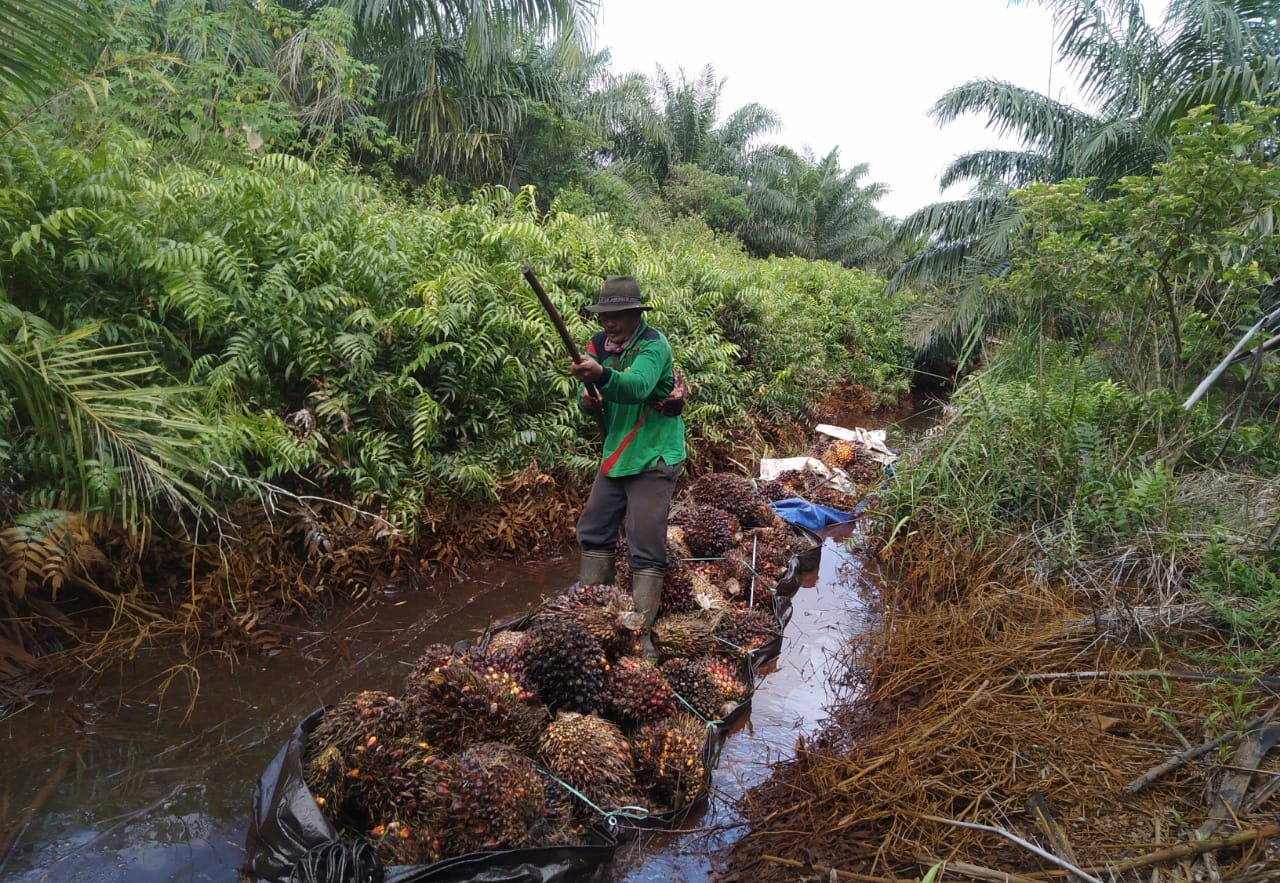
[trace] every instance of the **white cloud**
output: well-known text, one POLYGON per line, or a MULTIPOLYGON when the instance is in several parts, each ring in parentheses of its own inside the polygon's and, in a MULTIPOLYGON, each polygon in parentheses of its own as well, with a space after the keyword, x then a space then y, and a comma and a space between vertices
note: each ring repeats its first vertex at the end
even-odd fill
POLYGON ((1054 63, 1052 23, 1048 12, 1036 5, 1009 7, 1004 0, 924 0, 912 4, 797 0, 784 4, 751 0, 604 0, 598 20, 598 45, 610 48, 615 72, 638 71, 651 76, 657 63, 673 72, 682 66, 690 77, 709 62, 726 82, 721 109, 724 113, 753 100, 779 112, 785 127, 777 139, 798 148, 808 144, 820 155, 838 144, 844 165, 870 162, 869 180, 885 182, 892 190, 880 203, 882 210, 899 217, 938 199, 938 174, 956 154, 998 143, 980 119, 963 119, 939 128, 926 113, 948 88, 978 77, 1004 79, 1075 102, 1069 75, 1054 63))

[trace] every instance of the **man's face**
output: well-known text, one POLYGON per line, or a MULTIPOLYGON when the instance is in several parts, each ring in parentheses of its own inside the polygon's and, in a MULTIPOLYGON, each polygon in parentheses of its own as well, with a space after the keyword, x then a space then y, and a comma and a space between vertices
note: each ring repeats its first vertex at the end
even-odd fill
POLYGON ((606 333, 610 342, 615 346, 620 346, 629 341, 641 324, 642 316, 642 310, 627 310, 616 312, 599 314, 598 322, 606 333))

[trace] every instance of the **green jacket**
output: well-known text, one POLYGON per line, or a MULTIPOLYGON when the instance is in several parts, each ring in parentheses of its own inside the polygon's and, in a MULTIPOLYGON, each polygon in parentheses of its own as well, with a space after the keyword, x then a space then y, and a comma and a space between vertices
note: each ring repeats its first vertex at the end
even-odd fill
POLYGON ((604 400, 603 417, 605 432, 601 473, 608 477, 623 477, 638 474, 657 465, 659 459, 671 466, 686 458, 683 417, 662 415, 654 406, 674 389, 673 352, 665 336, 642 321, 640 329, 620 354, 605 354, 605 332, 594 334, 587 352, 604 366, 604 375, 597 384, 604 400))

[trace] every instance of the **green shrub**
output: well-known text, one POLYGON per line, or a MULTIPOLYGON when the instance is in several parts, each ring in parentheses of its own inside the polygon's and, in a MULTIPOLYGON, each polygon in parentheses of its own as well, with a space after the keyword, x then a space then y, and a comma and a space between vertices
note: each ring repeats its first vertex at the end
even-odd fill
MULTIPOLYGON (((147 142, 114 136, 92 151, 57 145, 53 133, 32 131, 7 138, 0 161, 0 281, 12 305, 63 330, 92 325, 92 343, 129 345, 134 363, 148 362, 191 390, 205 421, 219 430, 207 449, 210 468, 322 490, 413 528, 430 498, 492 494, 501 480, 534 465, 545 471, 591 469, 596 445, 577 406, 558 339, 519 271, 527 263, 537 271, 580 342, 595 330, 578 310, 593 299, 606 273, 638 275, 695 391, 687 416, 697 438, 713 441, 746 431, 756 417, 782 421, 806 418, 828 383, 856 380, 887 399, 906 388, 900 325, 906 303, 884 299, 882 281, 866 273, 796 260, 755 261, 693 220, 647 234, 617 226, 606 216, 539 212, 532 190, 485 189, 461 205, 436 195, 407 199, 336 167, 323 169, 284 155, 265 155, 248 165, 185 165, 153 154, 147 142)), ((1 434, 22 478, 11 490, 30 496, 48 479, 38 462, 39 441, 10 419, 1 434)))

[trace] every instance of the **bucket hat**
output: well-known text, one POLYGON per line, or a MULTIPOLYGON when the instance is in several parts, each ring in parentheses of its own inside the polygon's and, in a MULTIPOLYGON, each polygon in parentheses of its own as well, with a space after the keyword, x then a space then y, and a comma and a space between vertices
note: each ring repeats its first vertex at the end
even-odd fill
POLYGON ((606 278, 596 303, 585 308, 588 312, 599 314, 635 310, 649 310, 653 308, 645 304, 638 283, 634 277, 629 275, 611 275, 606 278))

